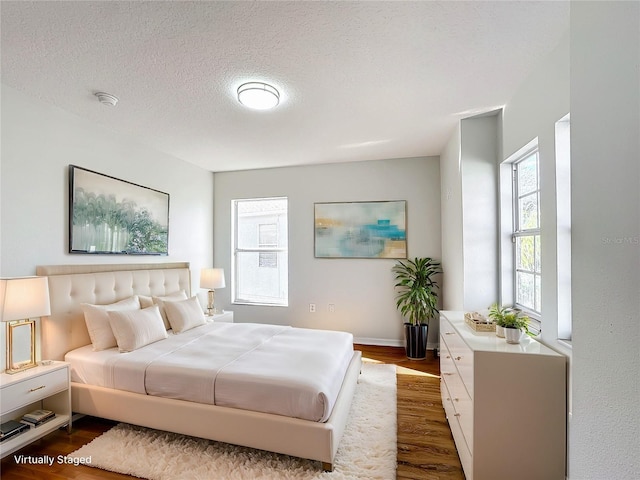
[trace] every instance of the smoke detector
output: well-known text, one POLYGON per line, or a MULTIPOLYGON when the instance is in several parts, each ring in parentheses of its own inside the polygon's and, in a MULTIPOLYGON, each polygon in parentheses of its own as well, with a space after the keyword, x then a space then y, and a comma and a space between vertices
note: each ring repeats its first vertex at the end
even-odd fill
POLYGON ((95 94, 95 95, 102 104, 109 106, 116 106, 117 103, 119 99, 115 96, 108 93, 100 92, 96 93, 95 94))

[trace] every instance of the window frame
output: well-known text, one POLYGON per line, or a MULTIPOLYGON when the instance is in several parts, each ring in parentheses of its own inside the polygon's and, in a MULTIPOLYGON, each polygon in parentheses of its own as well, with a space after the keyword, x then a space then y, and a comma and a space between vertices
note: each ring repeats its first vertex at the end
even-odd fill
POLYGON ((514 159, 510 164, 512 189, 511 194, 512 224, 510 236, 512 245, 512 295, 514 307, 522 311, 531 318, 530 329, 535 333, 539 333, 541 329, 542 304, 542 283, 543 279, 541 250, 542 246, 541 211, 540 164, 540 157, 538 143, 534 142, 514 159), (535 154, 536 178, 536 188, 523 194, 519 191, 519 169, 524 161, 528 160, 535 154), (523 228, 522 223, 520 203, 522 199, 533 194, 537 196, 536 207, 537 226, 533 228, 523 228), (523 273, 533 275, 534 307, 532 308, 519 302, 518 293, 518 287, 519 273, 523 273), (518 240, 526 237, 533 237, 534 254, 533 259, 533 270, 528 270, 521 268, 518 256, 518 240))
MULTIPOLYGON (((258 248, 277 248, 279 242, 278 235, 277 223, 260 223, 257 225, 258 231, 258 248), (275 227, 275 236, 276 240, 275 243, 271 243, 262 241, 262 233, 263 235, 262 227, 266 226, 271 226, 275 227)), ((259 268, 278 268, 278 254, 275 252, 269 252, 259 251, 259 257, 258 264, 259 268), (263 265, 264 259, 275 254, 275 265, 263 265)))
MULTIPOLYGON (((235 199, 231 201, 232 211, 232 266, 231 270, 232 274, 232 304, 287 307, 289 302, 288 293, 288 271, 286 282, 286 293, 283 302, 274 302, 256 301, 238 296, 240 276, 238 261, 238 254, 245 253, 258 253, 258 268, 280 268, 278 259, 278 255, 283 253, 288 256, 288 245, 285 247, 280 247, 269 244, 260 244, 260 225, 267 223, 265 222, 256 224, 256 235, 258 246, 253 248, 239 247, 239 228, 238 205, 242 202, 251 202, 275 200, 284 200, 286 203, 287 227, 287 236, 288 234, 288 197, 284 196, 276 196, 274 197, 263 197, 235 199), (260 254, 264 253, 275 253, 276 257, 276 267, 264 267, 260 265, 260 254)), ((276 235, 279 239, 277 227, 276 235)), ((288 261, 284 263, 288 266, 288 261)))

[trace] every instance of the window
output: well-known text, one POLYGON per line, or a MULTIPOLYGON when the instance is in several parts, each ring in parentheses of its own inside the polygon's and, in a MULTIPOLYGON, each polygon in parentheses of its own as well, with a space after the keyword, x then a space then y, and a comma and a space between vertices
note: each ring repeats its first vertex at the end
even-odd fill
MULTIPOLYGON (((268 224, 260 224, 258 227, 259 231, 258 233, 259 237, 258 241, 259 247, 263 248, 274 247, 274 248, 278 246, 277 237, 277 223, 270 223, 268 224)), ((277 252, 263 252, 265 251, 259 253, 259 266, 265 268, 277 268, 277 252)))
POLYGON ((517 159, 513 164, 513 231, 512 236, 514 259, 514 302, 516 307, 521 309, 538 320, 541 312, 541 291, 542 275, 541 271, 540 206, 539 159, 537 146, 517 159))
POLYGON ((234 303, 287 306, 288 302, 288 234, 287 215, 288 205, 287 198, 261 198, 259 199, 232 200, 233 218, 233 265, 232 294, 234 303))

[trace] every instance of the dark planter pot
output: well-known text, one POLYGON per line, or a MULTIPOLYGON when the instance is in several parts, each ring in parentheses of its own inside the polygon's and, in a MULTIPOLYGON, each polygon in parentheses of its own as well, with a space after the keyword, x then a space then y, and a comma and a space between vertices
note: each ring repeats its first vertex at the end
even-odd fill
POLYGON ((428 329, 428 325, 424 324, 418 325, 414 325, 407 323, 404 324, 405 347, 407 358, 415 360, 421 360, 426 358, 426 353, 428 329))

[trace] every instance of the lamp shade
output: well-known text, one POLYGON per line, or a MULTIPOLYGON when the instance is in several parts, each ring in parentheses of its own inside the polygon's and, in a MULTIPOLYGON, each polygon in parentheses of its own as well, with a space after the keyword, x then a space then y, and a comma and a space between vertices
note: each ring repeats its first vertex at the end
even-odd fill
POLYGON ((225 284, 224 269, 222 268, 207 268, 201 270, 200 285, 201 288, 213 289, 224 288, 225 284))
POLYGON ((47 277, 25 277, 21 278, 14 278, 0 279, 0 321, 6 322, 50 315, 50 301, 47 277))

